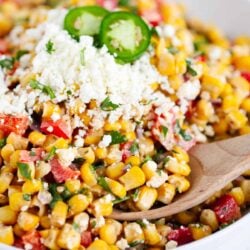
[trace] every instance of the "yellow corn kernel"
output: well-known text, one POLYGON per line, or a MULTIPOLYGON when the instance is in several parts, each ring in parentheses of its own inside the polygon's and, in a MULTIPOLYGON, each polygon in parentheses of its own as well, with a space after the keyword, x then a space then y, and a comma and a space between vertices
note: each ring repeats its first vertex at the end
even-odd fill
POLYGON ((180 224, 187 225, 191 223, 194 223, 196 220, 197 219, 195 213, 194 213, 190 211, 184 211, 182 212, 181 212, 175 215, 175 218, 180 224))
POLYGON ((64 149, 68 148, 69 144, 69 141, 65 139, 61 138, 58 138, 52 135, 48 135, 47 137, 46 135, 46 139, 43 146, 46 151, 49 152, 50 152, 53 147, 57 148, 58 149, 64 149))
POLYGON ((247 118, 241 111, 237 110, 233 110, 231 111, 230 111, 226 117, 227 121, 229 122, 232 129, 239 129, 245 126, 247 122, 248 119, 247 118))
POLYGON ((57 243, 60 248, 67 249, 78 249, 80 245, 81 237, 80 233, 76 230, 75 230, 73 226, 69 224, 65 224, 62 229, 57 239, 57 243))
POLYGON ((164 184, 160 186, 157 190, 158 196, 157 195, 157 200, 165 204, 167 204, 171 203, 176 193, 176 189, 175 185, 167 183, 164 183, 164 184))
POLYGON ((194 240, 198 240, 207 236, 211 234, 212 232, 212 228, 211 230, 210 226, 206 225, 195 224, 191 224, 190 226, 189 224, 189 229, 191 230, 192 236, 194 240))
POLYGON ((150 88, 154 91, 155 91, 159 88, 160 84, 157 82, 153 82, 155 83, 150 84, 150 88))
POLYGON ((46 139, 46 136, 40 132, 38 131, 33 131, 29 134, 28 138, 30 142, 34 145, 38 146, 42 146, 44 143, 46 139))
POLYGON ((156 245, 160 242, 162 237, 161 236, 158 232, 156 228, 156 225, 151 223, 150 223, 146 225, 144 229, 143 227, 143 231, 145 239, 145 243, 149 245, 156 245))
POLYGON ((20 214, 18 216, 17 222, 21 229, 25 231, 31 231, 38 227, 39 223, 39 217, 33 214, 26 212, 20 212, 20 214))
POLYGON ((99 134, 101 133, 92 133, 94 134, 89 134, 85 137, 84 141, 86 146, 87 145, 89 146, 91 145, 95 145, 99 143, 102 137, 103 136, 99 134))
POLYGON ((124 184, 127 191, 130 190, 134 189, 143 185, 145 182, 146 181, 144 173, 139 167, 135 166, 133 167, 127 171, 127 173, 123 175, 118 179, 124 184))
POLYGON ((51 225, 50 218, 46 215, 41 217, 40 218, 40 226, 46 229, 50 229, 51 225))
POLYGON ((189 156, 187 152, 180 147, 178 146, 174 146, 172 151, 173 157, 177 159, 180 162, 184 161, 185 162, 189 162, 189 156))
POLYGON ((111 245, 109 246, 110 250, 119 250, 119 248, 115 245, 111 245))
POLYGON ((23 208, 29 207, 30 203, 30 201, 26 200, 25 199, 24 194, 21 192, 16 192, 9 195, 9 204, 10 208, 14 211, 19 211, 23 208))
POLYGON ((244 194, 245 200, 245 202, 250 202, 250 180, 246 179, 245 179, 241 181, 240 182, 240 186, 244 194))
POLYGON ((100 239, 104 241, 108 244, 111 245, 111 244, 115 244, 115 243, 117 240, 117 234, 115 226, 112 224, 107 224, 103 225, 100 229, 99 233, 100 237, 100 239))
POLYGON ((109 147, 108 154, 106 158, 105 159, 106 164, 109 165, 113 164, 114 163, 120 162, 122 159, 122 154, 121 150, 120 150, 118 145, 113 145, 109 147))
POLYGON ((235 87, 235 90, 238 96, 241 101, 247 97, 248 97, 250 89, 249 83, 244 77, 238 76, 236 77, 234 77, 230 79, 230 83, 235 87))
POLYGON ((155 150, 154 147, 154 143, 152 139, 151 138, 143 137, 139 139, 139 149, 140 155, 144 157, 145 156, 151 156, 153 155, 155 150))
POLYGON ((133 166, 139 166, 141 162, 140 163, 140 158, 137 156, 131 156, 127 158, 125 162, 125 164, 129 164, 133 166))
POLYGON ((247 112, 250 113, 250 97, 246 97, 248 98, 245 98, 241 104, 241 108, 247 112))
POLYGON ((43 244, 50 249, 57 250, 61 249, 60 248, 57 244, 57 239, 60 231, 58 230, 60 229, 53 228, 51 229, 45 231, 47 231, 46 235, 42 236, 43 240, 43 244))
POLYGON ((224 98, 229 95, 233 94, 233 90, 234 92, 232 85, 228 83, 226 83, 222 92, 220 96, 223 98, 224 98))
POLYGON ((0 175, 0 194, 3 194, 8 188, 10 184, 13 179, 13 177, 14 177, 12 173, 4 172, 3 171, 0 175))
POLYGON ((39 180, 33 179, 35 180, 28 180, 23 184, 22 188, 22 192, 26 194, 33 194, 39 192, 42 188, 42 182, 39 180))
POLYGON ((79 228, 79 232, 83 232, 87 230, 89 226, 89 215, 87 213, 83 212, 84 213, 80 213, 74 216, 73 222, 77 224, 79 226, 78 230, 79 228))
POLYGON ((108 244, 104 241, 102 240, 96 239, 95 241, 91 243, 91 245, 85 250, 110 250, 110 248, 108 244))
POLYGON ((95 217, 104 216, 108 216, 112 213, 113 209, 113 205, 111 196, 109 194, 105 196, 104 196, 101 198, 95 200, 91 205, 92 211, 95 217))
POLYGON ((176 74, 176 70, 175 57, 165 49, 164 53, 163 51, 162 53, 158 59, 157 68, 160 73, 165 76, 171 76, 176 74))
POLYGON ((244 172, 243 176, 249 177, 250 175, 250 170, 248 170, 244 172))
POLYGON ((105 173, 109 178, 117 180, 118 178, 124 174, 125 170, 125 164, 122 162, 118 162, 120 163, 115 163, 111 165, 106 168, 105 173))
POLYGON ((222 82, 220 79, 210 75, 204 75, 202 79, 202 90, 209 92, 212 99, 217 99, 219 97, 223 90, 226 83, 222 82))
POLYGON ((240 104, 240 101, 237 95, 231 94, 233 95, 229 95, 224 98, 222 102, 222 107, 223 111, 228 112, 231 110, 236 109, 238 109, 240 104))
POLYGON ((145 177, 147 181, 151 179, 154 175, 155 176, 157 168, 157 164, 154 161, 150 160, 148 161, 147 161, 142 165, 141 169, 143 170, 145 177))
POLYGON ((235 66, 238 70, 246 71, 250 71, 250 55, 246 55, 248 56, 241 56, 234 58, 233 62, 235 66))
POLYGON ((50 164, 45 162, 46 161, 40 161, 39 164, 36 164, 35 173, 35 178, 39 179, 43 177, 48 174, 51 170, 51 166, 50 164))
POLYGON ((116 220, 112 219, 105 219, 105 224, 112 224, 115 228, 117 236, 118 234, 119 236, 122 232, 123 227, 121 223, 116 220))
POLYGON ((175 186, 176 188, 179 193, 180 193, 184 192, 188 190, 190 186, 190 182, 184 177, 176 174, 172 175, 170 175, 168 180, 170 184, 176 185, 175 186))
MULTIPOLYGON (((0 228, 0 243, 2 243, 8 245, 13 245, 14 243, 14 235, 12 226, 5 226, 1 225, 0 228)), ((4 250, 4 247, 3 248, 4 250)))
POLYGON ((107 131, 119 131, 121 128, 121 123, 119 121, 112 123, 106 122, 104 126, 104 130, 107 131))
POLYGON ((244 194, 242 189, 240 188, 242 187, 235 187, 228 193, 233 196, 239 206, 244 204, 244 194))
POLYGON ((95 154, 92 148, 90 147, 86 147, 84 148, 80 148, 79 147, 78 152, 81 158, 83 158, 85 161, 86 162, 90 164, 94 163, 95 159, 95 154))
POLYGON ((50 119, 53 114, 58 114, 59 116, 61 112, 60 107, 60 106, 51 102, 46 102, 45 104, 44 102, 43 109, 43 115, 42 113, 43 118, 45 118, 50 119))
POLYGON ((136 207, 142 211, 149 210, 154 204, 157 198, 157 190, 154 188, 149 187, 145 186, 144 186, 139 189, 139 193, 137 201, 135 203, 136 207))
POLYGON ((35 175, 35 166, 33 162, 28 162, 30 163, 25 163, 25 168, 27 172, 28 174, 29 172, 29 176, 24 175, 21 173, 24 173, 20 170, 22 169, 21 165, 18 165, 18 169, 17 174, 18 180, 25 181, 29 180, 29 178, 33 179, 35 175))
POLYGON ((5 161, 9 162, 10 158, 10 157, 13 153, 15 150, 13 145, 11 144, 6 144, 1 150, 1 156, 4 160, 5 161))
POLYGON ((102 160, 106 158, 107 156, 107 149, 105 148, 98 148, 100 147, 96 148, 95 153, 95 157, 96 155, 97 159, 101 159, 102 160))
POLYGON ((16 168, 17 166, 17 162, 19 161, 20 157, 20 150, 17 150, 11 154, 9 164, 10 166, 16 168))
POLYGON ((7 195, 1 194, 0 195, 0 206, 2 206, 8 204, 9 199, 8 199, 7 195))
POLYGON ((124 186, 117 181, 111 179, 106 177, 105 179, 112 193, 120 198, 124 198, 126 195, 126 190, 124 186))
POLYGON ((214 110, 212 105, 211 102, 207 101, 207 100, 202 99, 198 101, 197 106, 197 115, 199 120, 203 120, 207 121, 214 113, 214 110))
POLYGON ((62 201, 57 201, 54 206, 51 213, 51 225, 57 227, 62 227, 65 223, 68 211, 68 206, 62 201))
POLYGON ((11 225, 15 224, 17 219, 17 212, 13 210, 12 210, 10 206, 4 206, 0 207, 0 224, 11 225))
POLYGON ((136 133, 133 131, 129 131, 125 133, 125 136, 128 141, 132 141, 136 140, 136 133))
POLYGON ((205 209, 201 211, 200 219, 201 223, 206 224, 204 225, 209 225, 213 231, 216 231, 217 230, 219 226, 218 221, 216 215, 214 211, 210 209, 205 209))
POLYGON ((8 17, 2 13, 0 13, 0 37, 2 37, 8 34, 12 27, 12 25, 13 25, 10 17, 8 17))
POLYGON ((91 117, 86 113, 88 112, 85 112, 79 115, 83 123, 87 126, 89 125, 91 121, 91 117))
POLYGON ((228 124, 226 120, 224 119, 220 119, 220 121, 214 124, 213 127, 214 131, 216 135, 222 135, 226 133, 228 129, 228 124))
POLYGON ((65 186, 69 192, 73 194, 73 193, 77 193, 80 189, 81 188, 81 184, 80 180, 69 179, 71 180, 66 180, 65 182, 65 186))
POLYGON ((13 228, 13 230, 14 234, 20 237, 24 235, 26 233, 23 229, 22 230, 18 224, 15 224, 13 228))
POLYGON ((13 145, 13 146, 15 150, 19 150, 26 149, 28 145, 29 142, 28 139, 16 134, 12 132, 12 134, 11 132, 7 138, 6 143, 9 144, 13 145))
POLYGON ((125 238, 128 242, 129 243, 137 241, 144 241, 144 234, 142 229, 138 223, 132 222, 133 223, 128 223, 128 224, 124 226, 124 230, 125 238))
POLYGON ((165 169, 172 173, 177 174, 184 176, 188 176, 190 174, 191 170, 190 166, 186 163, 185 162, 179 163, 175 158, 171 158, 165 165, 165 169))
POLYGON ((176 72, 174 72, 178 75, 182 75, 183 74, 187 71, 186 56, 184 53, 179 53, 175 56, 176 72))
POLYGON ((81 173, 81 177, 86 184, 91 187, 97 184, 97 180, 95 171, 94 171, 92 166, 88 163, 84 163, 81 167, 80 171, 81 173))
POLYGON ((77 214, 82 212, 85 211, 89 204, 88 197, 82 194, 78 194, 71 197, 68 202, 69 207, 70 211, 69 209, 71 215, 73 214, 77 214))

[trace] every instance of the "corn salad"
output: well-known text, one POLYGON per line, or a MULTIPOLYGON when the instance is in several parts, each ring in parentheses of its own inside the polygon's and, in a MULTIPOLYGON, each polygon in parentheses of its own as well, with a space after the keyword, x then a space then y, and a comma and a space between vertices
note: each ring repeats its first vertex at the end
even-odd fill
POLYGON ((7 0, 0 3, 0 243, 26 249, 72 249, 79 250, 170 249, 205 237, 229 225, 239 218, 250 202, 250 171, 244 174, 198 206, 170 217, 151 221, 143 220, 128 222, 117 221, 109 218, 114 208, 126 211, 143 211, 170 204, 175 197, 187 191, 192 185, 188 178, 191 172, 188 150, 197 143, 202 143, 250 133, 250 37, 242 36, 229 41, 216 27, 204 24, 196 20, 186 20, 184 7, 179 4, 150 0, 123 1, 109 0, 21 1, 7 0), (84 6, 101 5, 106 16, 98 26, 92 11, 77 18, 72 28, 66 28, 66 19, 72 9, 78 11, 84 6), (103 32, 104 24, 118 10, 121 16, 132 12, 129 27, 123 19, 112 25, 109 32, 103 32), (145 50, 132 59, 126 53, 135 51, 145 39, 151 42, 145 50), (100 25, 101 34, 107 35, 112 42, 105 42, 98 31, 100 25), (140 26, 134 26, 133 21, 140 16, 140 26), (86 20, 90 22, 91 27, 83 27, 86 20), (127 26, 132 33, 126 33, 127 26), (120 41, 120 36, 124 36, 124 41, 120 41), (126 35, 132 38, 127 42, 126 35), (117 49, 115 54, 111 49, 117 49))

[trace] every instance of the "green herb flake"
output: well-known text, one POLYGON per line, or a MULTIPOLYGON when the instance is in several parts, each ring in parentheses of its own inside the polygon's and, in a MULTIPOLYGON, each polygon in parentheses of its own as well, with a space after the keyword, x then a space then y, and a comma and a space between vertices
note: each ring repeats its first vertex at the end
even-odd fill
POLYGON ((7 58, 0 60, 0 66, 3 70, 4 68, 9 70, 12 69, 15 61, 13 58, 7 58))
POLYGON ((41 90, 44 94, 48 95, 51 99, 54 99, 56 97, 54 92, 52 88, 50 86, 41 84, 41 83, 36 80, 34 80, 34 79, 30 81, 30 87, 33 89, 41 90))
POLYGON ((136 220, 136 223, 139 224, 142 228, 146 228, 147 227, 145 223, 141 220, 136 220))
POLYGON ((32 151, 30 151, 29 155, 32 156, 36 156, 36 152, 32 151))
POLYGON ((54 44, 51 40, 49 40, 46 45, 46 49, 47 53, 51 54, 55 51, 54 44))
POLYGON ((161 131, 161 132, 166 139, 166 137, 168 132, 168 128, 164 126, 162 126, 160 127, 161 131))
POLYGON ((145 242, 142 240, 138 240, 134 241, 130 243, 129 244, 130 247, 134 247, 140 244, 143 244, 145 242))
POLYGON ((151 161, 152 159, 152 157, 147 155, 144 159, 143 164, 147 162, 147 161, 151 161))
POLYGON ((78 232, 80 229, 80 227, 78 223, 74 222, 73 223, 72 225, 74 230, 78 232))
POLYGON ((23 194, 23 199, 26 201, 31 201, 31 195, 29 194, 23 194))
POLYGON ((133 194, 131 196, 134 201, 137 200, 139 193, 139 189, 137 188, 133 194))
POLYGON ((90 225, 91 223, 91 228, 95 228, 97 224, 96 220, 95 220, 91 221, 90 225))
POLYGON ((193 75, 193 77, 198 75, 196 71, 193 69, 192 64, 190 60, 186 60, 187 67, 187 71, 192 77, 193 75))
POLYGON ((0 148, 3 148, 6 144, 6 138, 2 138, 4 139, 0 139, 0 148))
POLYGON ((159 176, 162 176, 162 171, 159 169, 156 170, 156 171, 159 176))
POLYGON ((168 156, 163 160, 163 163, 164 165, 168 163, 170 159, 168 156))
POLYGON ((56 153, 57 148, 53 146, 48 154, 45 158, 44 160, 47 161, 51 160, 55 155, 56 153))
POLYGON ((112 137, 111 144, 109 145, 119 144, 123 143, 127 141, 127 139, 125 135, 123 135, 117 131, 111 131, 110 133, 111 139, 112 137))
POLYGON ((99 185, 106 191, 111 193, 111 191, 107 182, 105 178, 106 177, 99 177, 98 180, 98 185, 99 185))
POLYGON ((167 49, 169 52, 170 53, 174 55, 175 55, 179 52, 178 49, 172 46, 168 47, 167 49))
POLYGON ((49 192, 50 192, 52 196, 52 200, 49 205, 50 205, 51 208, 53 208, 57 201, 61 201, 63 200, 61 196, 58 192, 57 189, 58 185, 55 183, 50 183, 49 186, 49 192))
POLYGON ((17 165, 21 175, 25 178, 29 180, 33 179, 31 177, 31 171, 28 164, 24 163, 17 163, 17 165))
POLYGON ((18 62, 19 61, 21 57, 29 53, 27 50, 21 50, 17 51, 15 58, 18 62))
POLYGON ((133 143, 130 148, 130 152, 133 154, 136 154, 134 153, 138 152, 139 148, 139 146, 137 142, 133 142, 133 143))
POLYGON ((130 196, 126 196, 123 198, 118 198, 112 201, 113 204, 115 205, 130 199, 130 196))
POLYGON ((72 91, 71 90, 67 90, 67 92, 66 92, 68 96, 72 95, 72 91))
POLYGON ((179 135, 181 135, 181 136, 185 141, 189 141, 193 139, 192 138, 189 134, 188 135, 184 129, 182 129, 179 123, 179 121, 178 119, 176 124, 178 131, 179 135))
POLYGON ((103 111, 112 111, 118 108, 120 105, 116 104, 115 104, 111 101, 109 97, 104 98, 106 99, 101 103, 101 106, 100 106, 103 111))

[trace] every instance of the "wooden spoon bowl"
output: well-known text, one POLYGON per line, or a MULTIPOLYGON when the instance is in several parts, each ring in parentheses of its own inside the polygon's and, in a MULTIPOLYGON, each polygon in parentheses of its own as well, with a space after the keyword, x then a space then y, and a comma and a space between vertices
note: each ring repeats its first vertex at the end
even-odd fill
POLYGON ((130 212, 124 212, 119 210, 115 210, 110 217, 114 219, 132 221, 139 219, 156 219, 173 215, 180 212, 191 208, 203 202, 216 192, 224 187, 230 182, 242 174, 247 170, 250 169, 250 134, 208 144, 201 144, 196 146, 189 151, 190 159, 190 164, 192 171, 190 176, 191 186, 190 190, 176 198, 173 203, 162 207, 146 211, 130 212))

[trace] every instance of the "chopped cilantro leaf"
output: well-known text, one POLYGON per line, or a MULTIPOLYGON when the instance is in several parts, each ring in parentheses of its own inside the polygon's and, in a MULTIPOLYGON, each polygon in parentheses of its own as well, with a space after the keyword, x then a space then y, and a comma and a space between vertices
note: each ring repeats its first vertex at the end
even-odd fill
POLYGON ((46 45, 46 51, 50 54, 51 54, 55 51, 54 44, 51 40, 49 40, 46 45))
POLYGON ((51 160, 55 155, 56 154, 56 150, 57 148, 53 146, 48 154, 45 158, 44 160, 47 161, 51 160))
POLYGON ((142 228, 146 228, 146 224, 141 220, 136 220, 136 223, 140 225, 142 228))
POLYGON ((80 229, 80 227, 78 223, 74 222, 72 225, 75 231, 79 231, 80 229))
POLYGON ((23 199, 26 201, 30 201, 31 199, 31 195, 27 194, 23 194, 23 199))
POLYGON ((4 139, 0 139, 0 148, 4 147, 6 144, 6 138, 2 138, 4 139))
POLYGON ((53 208, 56 202, 59 201, 63 200, 60 194, 58 193, 57 188, 58 185, 55 183, 50 183, 49 186, 49 192, 50 192, 52 196, 52 200, 49 205, 50 205, 51 208, 53 208))
POLYGON ((105 178, 106 177, 99 177, 98 180, 98 185, 99 185, 105 190, 108 192, 112 192, 111 191, 107 182, 105 178))
POLYGON ((41 84, 41 83, 36 80, 35 81, 34 79, 30 81, 30 86, 32 89, 36 89, 40 90, 47 95, 50 96, 51 99, 54 99, 56 97, 54 92, 52 88, 50 86, 41 84))
POLYGON ((26 50, 21 50, 17 51, 15 58, 18 62, 22 56, 25 56, 23 55, 30 53, 26 50))
POLYGON ((150 161, 153 159, 149 156, 146 156, 144 159, 143 163, 147 163, 145 162, 150 161))
POLYGON ((189 141, 193 139, 192 138, 189 134, 187 134, 185 130, 180 127, 180 124, 178 119, 176 124, 178 131, 178 132, 185 141, 189 141))
POLYGON ((197 76, 198 75, 196 71, 192 68, 192 64, 190 60, 186 60, 187 68, 187 72, 192 76, 197 76))
POLYGON ((130 247, 134 247, 140 244, 144 243, 144 241, 142 240, 138 240, 134 241, 130 243, 129 244, 130 247))
POLYGON ((121 105, 115 104, 111 101, 109 97, 107 97, 101 104, 101 106, 100 106, 103 111, 111 111, 116 109, 121 105))
POLYGON ((109 145, 120 144, 126 142, 127 140, 125 135, 123 135, 117 131, 112 131, 111 130, 110 135, 112 139, 111 144, 109 145))
POLYGON ((170 53, 174 55, 178 53, 178 49, 172 46, 171 46, 167 48, 170 53))
POLYGON ((92 228, 95 228, 97 223, 96 220, 93 220, 93 222, 92 220, 90 224, 92 228))
POLYGON ((134 201, 138 198, 139 193, 139 189, 137 188, 133 194, 131 196, 134 201))
POLYGON ((17 163, 17 165, 21 175, 25 178, 29 180, 33 179, 31 177, 31 171, 28 164, 24 163, 17 163))
POLYGON ((15 62, 13 58, 7 58, 0 60, 0 67, 4 69, 5 68, 9 70, 13 68, 14 62, 15 62))
POLYGON ((130 196, 126 196, 123 198, 118 198, 112 201, 114 205, 117 204, 118 204, 127 200, 130 199, 130 196))
POLYGON ((166 137, 168 132, 168 128, 164 126, 161 126, 161 133, 162 133, 164 137, 166 137))
POLYGON ((139 147, 138 143, 137 142, 133 142, 133 143, 130 148, 130 152, 133 154, 134 154, 138 151, 139 147))

